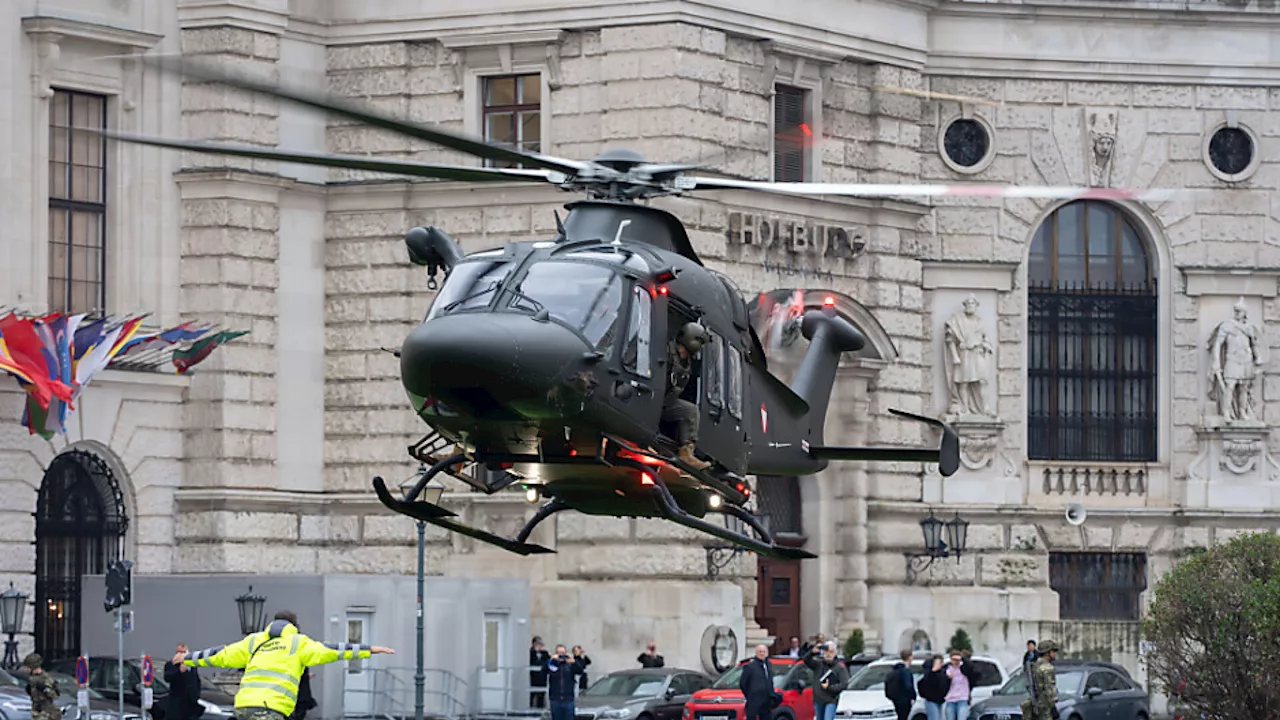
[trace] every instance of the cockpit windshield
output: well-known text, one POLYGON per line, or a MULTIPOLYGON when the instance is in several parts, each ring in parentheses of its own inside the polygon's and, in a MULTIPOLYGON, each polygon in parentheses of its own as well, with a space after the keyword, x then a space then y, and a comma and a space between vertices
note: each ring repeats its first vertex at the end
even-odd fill
POLYGON ((516 264, 499 257, 482 257, 478 259, 465 261, 454 266, 434 302, 427 316, 426 320, 464 310, 486 307, 493 299, 494 295, 516 264))
POLYGON ((531 265, 526 275, 514 289, 517 294, 511 306, 534 313, 545 309, 550 316, 556 318, 582 333, 590 344, 597 349, 603 350, 612 346, 615 338, 620 308, 624 295, 621 277, 615 272, 602 266, 579 262, 545 261, 531 265))

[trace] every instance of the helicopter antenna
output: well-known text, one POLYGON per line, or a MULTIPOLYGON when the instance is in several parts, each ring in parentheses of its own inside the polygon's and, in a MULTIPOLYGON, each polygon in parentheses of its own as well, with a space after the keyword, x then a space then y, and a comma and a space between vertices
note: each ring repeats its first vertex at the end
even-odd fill
POLYGON ((620 222, 612 244, 616 246, 621 244, 621 239, 623 231, 632 223, 631 219, 625 219, 620 222))
POLYGON ((553 215, 555 219, 557 232, 561 238, 566 237, 566 232, 561 218, 557 210, 553 208, 553 215))

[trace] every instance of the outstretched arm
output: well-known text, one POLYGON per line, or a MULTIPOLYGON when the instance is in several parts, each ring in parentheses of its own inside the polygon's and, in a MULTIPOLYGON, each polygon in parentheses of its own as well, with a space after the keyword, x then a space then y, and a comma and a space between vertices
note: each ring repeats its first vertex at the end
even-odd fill
POLYGON ((195 667, 215 667, 233 669, 244 668, 251 656, 249 645, 251 641, 255 636, 251 635, 236 643, 226 646, 218 646, 213 648, 187 653, 182 661, 185 665, 195 667))
POLYGON ((330 663, 340 660, 364 659, 369 657, 373 654, 393 654, 394 650, 384 647, 350 643, 322 643, 308 638, 298 652, 305 666, 312 666, 330 663))

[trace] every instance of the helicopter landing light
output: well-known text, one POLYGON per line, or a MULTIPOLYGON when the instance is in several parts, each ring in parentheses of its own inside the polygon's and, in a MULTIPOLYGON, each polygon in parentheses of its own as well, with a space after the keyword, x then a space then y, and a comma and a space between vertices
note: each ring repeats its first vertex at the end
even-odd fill
POLYGON ((825 307, 834 307, 835 303, 835 298, 832 296, 825 296, 823 303, 825 307))
POLYGON ((655 483, 654 478, 648 473, 643 473, 641 476, 641 484, 647 486, 653 486, 655 483))
POLYGON ((723 498, 719 494, 711 493, 708 499, 708 504, 711 509, 716 509, 722 506, 723 502, 723 498))
POLYGON ((541 498, 541 493, 539 489, 535 487, 528 487, 525 492, 525 497, 526 501, 532 504, 538 502, 541 498))

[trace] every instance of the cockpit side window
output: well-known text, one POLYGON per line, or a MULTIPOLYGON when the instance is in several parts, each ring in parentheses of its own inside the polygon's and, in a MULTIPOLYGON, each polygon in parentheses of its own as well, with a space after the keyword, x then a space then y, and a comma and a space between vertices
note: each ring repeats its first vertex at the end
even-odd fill
POLYGON ((649 378, 652 374, 651 366, 652 300, 650 293, 643 286, 635 286, 633 290, 628 333, 622 356, 624 368, 642 377, 649 378))
POLYGON ((425 320, 466 310, 487 307, 494 298, 497 291, 515 267, 516 263, 501 259, 482 259, 462 262, 453 267, 436 297, 425 320))

